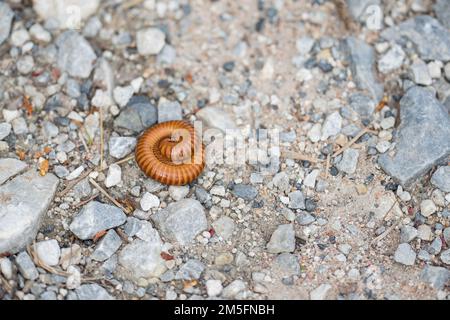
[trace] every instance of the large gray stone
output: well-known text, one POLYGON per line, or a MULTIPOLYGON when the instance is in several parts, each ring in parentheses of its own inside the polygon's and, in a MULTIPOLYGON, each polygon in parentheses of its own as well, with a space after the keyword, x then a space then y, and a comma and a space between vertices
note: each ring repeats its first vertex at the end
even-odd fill
POLYGON ((433 175, 431 180, 432 184, 439 188, 441 190, 447 193, 450 193, 450 166, 443 166, 438 169, 433 175))
POLYGON ((4 183, 7 180, 21 172, 28 166, 25 162, 16 159, 10 158, 2 158, 4 159, 0 159, 0 185, 4 183))
POLYGON ((395 41, 402 42, 403 38, 407 38, 414 43, 422 60, 431 60, 450 61, 450 32, 445 28, 434 18, 430 16, 417 16, 399 24, 399 25, 386 29, 381 33, 381 37, 390 41, 395 41))
POLYGON ((421 274, 421 280, 427 283, 434 288, 439 290, 444 288, 445 285, 449 282, 450 278, 450 271, 445 268, 441 267, 430 266, 426 265, 421 274))
POLYGON ((437 0, 434 6, 433 7, 435 13, 439 21, 448 29, 450 29, 450 1, 446 0, 437 0))
POLYGON ((8 4, 4 2, 0 2, 0 45, 8 38, 10 33, 12 21, 14 16, 14 13, 10 8, 8 4))
POLYGON ((119 254, 118 260, 120 265, 119 274, 128 279, 137 281, 141 278, 147 279, 160 276, 166 271, 165 261, 161 258, 161 241, 154 241, 150 242, 138 239, 137 239, 123 248, 119 254))
POLYGON ((281 225, 274 231, 268 244, 267 245, 267 251, 271 253, 287 253, 295 251, 295 232, 292 224, 284 224, 286 225, 281 225))
POLYGON ((119 226, 125 223, 126 217, 122 210, 117 207, 110 205, 101 203, 96 201, 92 201, 85 205, 73 220, 69 227, 72 232, 79 238, 83 240, 92 239, 98 232, 119 226))
POLYGON ((383 97, 384 91, 383 85, 377 81, 375 74, 375 56, 374 49, 364 41, 354 37, 348 37, 345 42, 349 54, 350 66, 354 80, 359 89, 367 91, 376 101, 380 101, 383 97))
POLYGON ((76 290, 79 300, 115 300, 104 288, 99 285, 94 283, 95 284, 84 284, 82 285, 77 289, 76 290))
POLYGON ((182 245, 187 245, 194 239, 196 235, 208 228, 207 227, 207 222, 204 210, 199 201, 191 199, 183 199, 177 202, 169 204, 165 209, 159 211, 152 216, 152 219, 163 236, 170 241, 175 241, 182 245))
POLYGON ((137 133, 151 126, 157 122, 157 110, 155 106, 151 103, 148 97, 144 96, 133 96, 130 100, 125 108, 121 112, 119 116, 115 119, 114 124, 117 127, 127 129, 137 133))
POLYGON ((419 177, 431 169, 434 165, 447 157, 450 153, 450 118, 443 105, 439 103, 431 92, 424 88, 418 87, 413 87, 406 94, 400 102, 400 112, 401 122, 395 137, 396 146, 393 154, 387 153, 380 156, 379 163, 383 170, 394 178, 401 184, 406 187, 419 177))
POLYGON ((13 179, 0 187, 0 253, 5 252, 15 253, 21 250, 34 239, 40 226, 41 221, 56 191, 58 180, 53 174, 49 173, 42 177, 38 172, 33 169, 13 179))
POLYGON ((58 66, 61 70, 67 72, 71 77, 88 78, 94 66, 94 63, 97 57, 94 51, 87 40, 76 32, 71 30, 62 33, 57 39, 56 42, 58 49, 58 56, 57 60, 58 66))

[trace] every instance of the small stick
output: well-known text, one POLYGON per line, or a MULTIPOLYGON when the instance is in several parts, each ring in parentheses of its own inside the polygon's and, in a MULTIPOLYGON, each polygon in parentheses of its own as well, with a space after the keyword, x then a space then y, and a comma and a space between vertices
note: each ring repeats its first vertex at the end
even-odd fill
POLYGON ((103 194, 112 202, 118 207, 122 209, 124 212, 128 214, 131 213, 131 212, 122 206, 118 201, 108 194, 106 190, 105 190, 96 182, 91 178, 89 178, 89 182, 97 189, 103 194))
POLYGON ((99 111, 100 121, 100 167, 103 168, 104 166, 104 137, 103 118, 103 107, 101 107, 99 111))
POLYGON ((74 180, 70 182, 66 188, 62 191, 60 192, 58 196, 61 197, 68 193, 76 184, 88 176, 93 170, 94 169, 90 169, 81 175, 81 176, 74 180))
POLYGON ((121 164, 127 162, 130 160, 134 159, 134 157, 136 156, 132 155, 128 157, 120 160, 109 165, 102 168, 98 168, 99 171, 103 171, 107 169, 113 164, 118 164, 116 165, 121 164))
POLYGON ((338 156, 354 144, 356 141, 370 130, 368 127, 367 127, 362 130, 351 140, 343 147, 334 153, 333 156, 334 157, 338 156))
POLYGON ((383 239, 390 233, 395 229, 400 222, 400 220, 399 218, 396 222, 383 233, 375 238, 371 241, 371 245, 373 246, 377 243, 381 241, 383 239))
POLYGON ((84 205, 85 204, 89 202, 99 196, 97 195, 99 194, 95 194, 91 196, 88 199, 81 201, 73 207, 76 208, 77 208, 84 205))
POLYGON ((70 273, 69 273, 55 269, 49 266, 39 259, 39 258, 35 253, 31 246, 29 245, 28 244, 27 249, 28 253, 31 257, 33 261, 36 265, 49 272, 53 274, 56 274, 62 276, 66 276, 64 277, 70 276, 70 273))
POLYGON ((330 164, 331 160, 331 156, 329 153, 327 156, 326 165, 326 169, 325 178, 328 178, 329 174, 330 165, 331 163, 330 164))
POLYGON ((323 161, 306 155, 301 154, 297 152, 289 151, 283 151, 282 153, 282 157, 287 158, 293 159, 295 160, 308 161, 312 163, 317 163, 323 161))

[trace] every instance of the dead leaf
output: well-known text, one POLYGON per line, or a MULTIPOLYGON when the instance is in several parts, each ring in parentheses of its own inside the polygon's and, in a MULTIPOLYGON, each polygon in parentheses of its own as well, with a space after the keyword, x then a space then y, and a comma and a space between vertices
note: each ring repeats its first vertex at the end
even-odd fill
POLYGON ((103 231, 100 231, 94 235, 93 240, 94 244, 96 242, 104 236, 107 232, 106 230, 101 230, 103 231))
POLYGON ((184 290, 194 287, 198 284, 198 281, 196 280, 192 280, 188 281, 183 281, 183 284, 184 290))
POLYGON ((26 155, 26 153, 22 150, 16 150, 16 153, 19 158, 19 160, 24 160, 26 155))
POLYGON ((163 259, 167 261, 173 260, 174 258, 174 256, 170 255, 171 254, 165 252, 161 252, 160 254, 163 259))
POLYGON ((26 111, 28 116, 31 116, 33 111, 33 107, 28 96, 23 96, 23 101, 22 105, 25 109, 26 111))
POLYGON ((39 170, 39 172, 41 176, 45 176, 47 173, 49 169, 49 161, 46 159, 44 160, 40 163, 39 170))
POLYGON ((375 112, 380 112, 388 103, 388 97, 386 96, 385 95, 381 101, 380 101, 375 110, 375 112))
POLYGON ((45 146, 43 150, 45 154, 49 154, 52 150, 53 149, 49 146, 45 146))

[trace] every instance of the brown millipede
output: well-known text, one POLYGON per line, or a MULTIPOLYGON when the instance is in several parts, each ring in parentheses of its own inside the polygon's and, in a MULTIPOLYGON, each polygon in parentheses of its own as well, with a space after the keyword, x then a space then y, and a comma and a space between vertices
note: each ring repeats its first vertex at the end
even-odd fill
POLYGON ((184 185, 191 182, 200 175, 205 165, 205 158, 204 147, 199 138, 192 125, 184 121, 170 121, 161 123, 147 129, 139 139, 136 147, 135 156, 137 164, 144 173, 151 178, 168 185, 184 185))

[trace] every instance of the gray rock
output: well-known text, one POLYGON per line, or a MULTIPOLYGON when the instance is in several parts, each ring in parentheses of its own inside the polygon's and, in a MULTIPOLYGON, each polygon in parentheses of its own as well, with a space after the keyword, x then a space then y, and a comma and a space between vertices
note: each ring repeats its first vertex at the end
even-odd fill
POLYGON ((446 264, 449 265, 450 265, 450 249, 446 249, 448 250, 443 251, 440 256, 441 261, 446 264))
POLYGON ((336 166, 339 170, 344 172, 348 174, 352 174, 356 172, 358 162, 359 154, 357 150, 349 148, 344 151, 341 160, 336 166))
POLYGON ((94 51, 87 40, 76 32, 71 30, 62 33, 57 39, 56 42, 58 49, 58 66, 61 70, 67 72, 71 77, 87 78, 89 77, 94 66, 94 63, 97 57, 94 51))
POLYGON ((275 258, 276 267, 278 267, 283 272, 283 276, 287 276, 298 275, 300 274, 301 270, 298 259, 295 255, 288 253, 283 253, 279 255, 278 255, 276 259, 275 258))
POLYGON ((16 159, 10 158, 3 158, 1 159, 0 160, 0 185, 2 184, 7 180, 21 172, 26 169, 27 165, 25 162, 16 159))
POLYGON ((42 178, 38 172, 33 169, 21 175, 14 178, 0 187, 0 199, 4 199, 0 202, 0 252, 7 252, 14 253, 19 251, 34 239, 40 226, 43 217, 56 191, 58 180, 53 174, 49 173, 42 178))
POLYGON ((187 245, 194 239, 196 235, 207 228, 207 222, 205 213, 203 208, 199 201, 191 199, 183 199, 177 202, 169 204, 166 208, 157 212, 151 217, 160 231, 162 235, 170 241, 175 241, 182 245, 187 245))
POLYGON ((158 55, 156 61, 159 64, 164 64, 169 65, 174 63, 176 56, 176 50, 173 46, 169 45, 165 45, 161 52, 158 55))
POLYGON ((59 130, 57 126, 51 122, 49 121, 44 121, 42 124, 43 134, 48 138, 52 138, 57 136, 59 132, 59 130))
POLYGON ((362 40, 352 37, 346 38, 346 44, 350 60, 350 66, 353 76, 353 78, 359 88, 368 92, 376 101, 380 101, 383 97, 384 91, 383 85, 377 81, 374 73, 375 55, 373 48, 368 44, 362 40))
POLYGON ((406 243, 401 243, 398 247, 394 254, 394 260, 399 263, 410 266, 414 265, 416 257, 416 253, 415 252, 410 245, 406 243))
POLYGON ((403 63, 406 56, 406 55, 400 45, 394 44, 389 51, 382 56, 378 63, 378 67, 379 71, 385 74, 387 74, 401 67, 403 63))
POLYGON ((109 230, 107 234, 103 237, 96 247, 96 248, 91 257, 93 260, 100 261, 104 261, 111 257, 114 253, 118 250, 122 243, 121 239, 114 230, 109 230))
POLYGON ((36 280, 39 276, 39 274, 31 258, 26 251, 21 251, 16 257, 16 263, 19 270, 25 279, 32 280, 36 280))
POLYGON ((413 240, 417 237, 418 233, 417 229, 411 226, 404 226, 401 228, 400 241, 402 243, 407 243, 413 240))
POLYGON ((177 101, 170 101, 164 98, 161 98, 158 104, 158 123, 160 123, 173 120, 181 120, 182 118, 182 111, 180 103, 177 101))
POLYGON ((166 271, 165 261, 161 258, 161 242, 159 241, 149 242, 137 239, 123 248, 119 254, 118 260, 119 264, 122 269, 120 272, 123 276, 131 280, 137 280, 140 278, 148 279, 154 277, 158 277, 166 271))
POLYGON ((431 76, 430 76, 427 64, 423 61, 419 59, 417 59, 411 66, 411 73, 412 79, 416 84, 420 85, 427 86, 431 85, 433 81, 432 80, 431 76))
POLYGON ((51 291, 46 291, 44 292, 40 295, 39 300, 57 300, 57 296, 55 292, 51 291))
POLYGON ((447 112, 442 105, 438 102, 430 91, 420 87, 413 87, 406 94, 400 102, 400 111, 401 123, 395 138, 396 145, 395 150, 395 155, 390 155, 390 153, 385 153, 379 157, 379 164, 383 170, 394 178, 401 184, 406 187, 419 177, 425 173, 441 160, 446 158, 450 153, 450 118, 447 112), (414 146, 411 145, 411 141, 414 141, 414 146))
POLYGON ((406 38, 413 42, 417 49, 421 59, 426 61, 433 60, 438 60, 446 62, 450 60, 450 32, 440 24, 438 20, 430 16, 417 16, 399 24, 399 25, 386 29, 381 33, 381 37, 390 41, 394 41, 399 42, 406 38))
POLYGON ((431 244, 427 247, 429 253, 433 255, 436 255, 440 253, 442 249, 442 245, 443 245, 442 241, 440 237, 436 237, 431 244))
POLYGON ((376 106, 376 103, 374 99, 367 95, 362 93, 356 93, 349 96, 349 103, 352 110, 353 110, 363 119, 367 119, 371 118, 376 106))
POLYGON ((313 300, 325 300, 329 291, 332 287, 330 284, 326 283, 322 284, 310 292, 310 299, 313 300))
POLYGON ((439 21, 448 29, 450 29, 450 2, 446 0, 437 0, 433 7, 435 13, 439 21))
POLYGON ((132 131, 136 133, 140 132, 156 123, 158 118, 157 117, 157 110, 155 106, 151 103, 149 98, 145 96, 133 96, 130 100, 125 108, 121 112, 119 116, 115 119, 114 123, 115 127, 127 129, 132 131))
POLYGON ((217 107, 206 107, 198 111, 196 115, 200 119, 205 122, 205 126, 218 129, 225 133, 227 129, 228 130, 236 129, 237 127, 233 119, 223 110, 217 107))
POLYGON ((132 137, 111 137, 109 141, 109 152, 111 156, 117 159, 120 159, 131 153, 134 148, 136 145, 136 138, 132 137))
POLYGON ((226 240, 230 239, 232 235, 235 228, 235 225, 234 220, 229 217, 225 216, 222 216, 217 220, 212 223, 212 225, 217 235, 221 237, 225 240, 226 240))
POLYGON ((434 288, 438 290, 439 290, 443 289, 446 284, 447 286, 449 279, 450 281, 450 271, 445 268, 426 265, 421 274, 421 280, 427 283, 434 288))
POLYGON ((20 117, 15 119, 11 122, 13 130, 16 135, 20 135, 28 133, 29 130, 25 119, 22 117, 20 117))
POLYGON ((298 190, 290 193, 289 194, 289 208, 294 209, 305 209, 305 198, 302 192, 298 190))
POLYGON ((222 297, 225 299, 230 299, 234 298, 242 291, 246 289, 246 283, 241 280, 234 280, 234 281, 224 288, 222 292, 222 297))
POLYGON ((104 288, 99 285, 94 283, 95 284, 84 284, 82 285, 77 289, 76 290, 79 300, 115 300, 104 288))
POLYGON ((69 227, 72 232, 79 238, 83 240, 92 239, 98 232, 116 227, 122 225, 126 220, 126 215, 117 207, 101 203, 96 201, 92 201, 85 205, 75 217, 69 227))
POLYGON ((348 7, 348 9, 350 13, 354 19, 358 20, 363 17, 367 10, 369 6, 380 6, 380 0, 346 0, 348 7))
POLYGON ((92 191, 92 187, 87 178, 85 179, 83 179, 75 185, 73 189, 75 197, 82 198, 88 197, 91 195, 92 191))
POLYGON ((10 123, 4 122, 2 123, 0 123, 0 140, 3 140, 5 138, 10 134, 11 130, 12 127, 10 123))
POLYGON ((443 166, 438 169, 433 175, 431 181, 432 184, 444 192, 449 193, 450 193, 450 166, 443 166))
POLYGON ((14 16, 14 12, 11 9, 8 4, 4 2, 0 2, 0 47, 6 39, 8 39, 10 33, 12 21, 14 16))
POLYGON ((54 167, 53 170, 57 177, 62 178, 64 178, 69 175, 69 172, 64 166, 58 165, 54 167))
POLYGON ((198 260, 192 259, 190 259, 183 265, 175 275, 175 279, 180 280, 190 280, 199 279, 201 275, 205 268, 204 264, 198 260))
POLYGON ((330 137, 334 136, 340 133, 342 126, 342 118, 338 111, 332 113, 326 118, 322 127, 322 132, 321 141, 325 141, 330 137))
POLYGON ((300 212, 298 216, 296 218, 297 222, 301 225, 304 226, 308 225, 312 223, 316 220, 312 215, 306 212, 300 212))
POLYGON ((444 229, 443 233, 444 239, 448 246, 449 244, 450 246, 450 227, 445 229, 444 229))
POLYGON ((292 224, 287 224, 283 225, 279 225, 272 235, 267 247, 268 252, 273 253, 281 253, 285 252, 286 253, 293 252, 295 249, 295 234, 294 229, 292 224))
POLYGON ((234 184, 231 190, 234 195, 245 200, 250 201, 254 199, 255 199, 258 194, 258 193, 257 189, 253 186, 244 184, 234 184))

